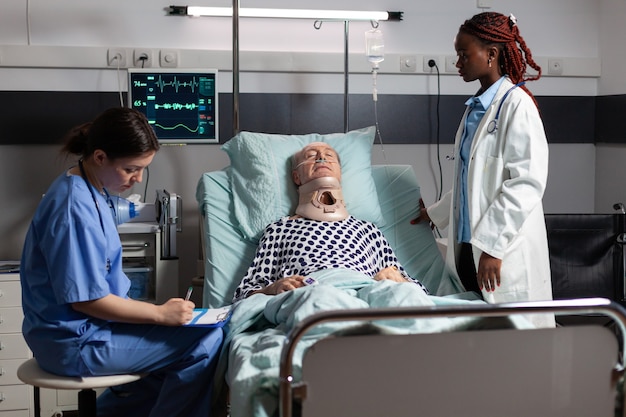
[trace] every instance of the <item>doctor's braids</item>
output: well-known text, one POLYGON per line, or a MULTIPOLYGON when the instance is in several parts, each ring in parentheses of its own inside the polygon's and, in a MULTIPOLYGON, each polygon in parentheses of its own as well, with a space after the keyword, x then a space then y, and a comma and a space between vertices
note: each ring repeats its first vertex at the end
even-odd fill
MULTIPOLYGON (((532 54, 525 41, 520 34, 516 19, 513 15, 507 16, 494 12, 485 12, 476 15, 462 24, 459 30, 474 36, 487 45, 496 45, 500 51, 500 68, 503 74, 508 75, 512 82, 516 84, 522 81, 529 81, 538 80, 542 73, 541 67, 534 61, 532 54), (537 75, 524 78, 528 65, 537 71, 537 75)), ((535 98, 525 85, 520 87, 527 92, 537 105, 535 98)))

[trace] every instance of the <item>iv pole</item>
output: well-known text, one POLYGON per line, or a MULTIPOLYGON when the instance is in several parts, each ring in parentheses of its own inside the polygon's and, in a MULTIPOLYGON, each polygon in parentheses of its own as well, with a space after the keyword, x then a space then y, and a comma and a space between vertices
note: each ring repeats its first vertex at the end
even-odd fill
MULTIPOLYGON (((240 128, 239 95, 239 33, 240 0, 233 0, 232 14, 233 44, 232 51, 233 49, 233 67, 232 71, 233 83, 233 135, 239 134, 240 128)), ((344 115, 344 132, 347 132, 349 128, 349 49, 349 19, 345 19, 344 22, 344 115)), ((402 12, 389 12, 389 20, 402 20, 402 12)), ((313 26, 317 29, 321 29, 322 20, 317 20, 313 26)), ((177 14, 182 13, 178 9, 177 14)), ((180 8, 179 6, 171 6, 173 7, 180 8)))
MULTIPOLYGON (((349 129, 349 20, 344 20, 344 68, 343 72, 344 76, 344 98, 343 102, 344 108, 344 133, 347 133, 349 129)), ((314 25, 315 29, 321 29, 322 21, 316 21, 314 25)), ((379 26, 372 21, 371 23, 374 28, 379 26)))
MULTIPOLYGON (((233 53, 232 60, 233 69, 232 73, 233 81, 233 135, 238 134, 240 130, 239 105, 239 17, 240 0, 233 0, 232 31, 233 29, 232 42, 232 49, 233 53)), ((348 132, 349 126, 349 33, 349 21, 345 19, 344 24, 344 116, 344 132, 348 132)), ((315 29, 320 29, 322 22, 317 20, 314 25, 315 29)))
MULTIPOLYGON (((343 71, 344 77, 344 98, 343 102, 344 110, 344 116, 343 120, 344 126, 344 133, 347 133, 349 129, 349 20, 344 20, 344 67, 343 71)), ((314 22, 314 28, 318 30, 321 28, 323 22, 320 20, 314 22)))
POLYGON ((349 45, 349 22, 347 19, 344 23, 344 133, 347 133, 349 129, 349 78, 348 59, 349 55, 348 51, 349 45))
MULTIPOLYGON (((233 103, 233 134, 237 135, 240 131, 239 91, 240 87, 239 80, 240 71, 239 64, 239 30, 240 4, 239 0, 233 0, 232 13, 232 51, 233 103)), ((346 11, 338 11, 342 16, 338 19, 331 17, 326 17, 322 18, 331 21, 344 21, 344 131, 347 132, 349 127, 348 102, 348 80, 349 76, 348 65, 349 20, 365 20, 360 15, 353 18, 345 15, 345 13, 354 14, 360 12, 346 11)), ((208 14, 198 13, 197 9, 224 9, 222 8, 215 8, 193 7, 194 11, 190 13, 191 6, 176 6, 172 5, 166 9, 169 15, 181 15, 194 16, 198 15, 209 16, 227 16, 221 11, 212 11, 219 14, 208 14)), ((403 20, 403 12, 399 11, 386 11, 386 16, 384 20, 399 21, 403 20)), ((304 18, 311 18, 308 16, 304 16, 300 14, 286 16, 270 16, 273 17, 304 18)), ((322 21, 318 18, 313 26, 317 29, 321 28, 322 21)), ((376 14, 375 20, 382 18, 378 15, 384 12, 371 12, 376 14)), ((333 11, 320 11, 326 16, 333 11)), ((249 15, 252 17, 262 17, 260 16, 255 16, 249 15)))
POLYGON ((233 135, 237 135, 240 131, 239 108, 239 32, 239 12, 240 4, 239 0, 233 0, 233 6, 232 23, 233 29, 232 40, 233 44, 232 48, 233 58, 233 67, 232 71, 233 83, 233 135))
MULTIPOLYGON (((239 17, 240 0, 233 0, 233 44, 232 48, 233 52, 233 71, 232 75, 233 79, 233 135, 238 134, 240 130, 239 109, 239 17)), ((343 120, 344 126, 344 132, 348 132, 349 128, 349 20, 344 20, 344 98, 343 102, 344 110, 344 116, 343 120)), ((320 29, 323 21, 316 21, 314 24, 315 29, 320 29)))

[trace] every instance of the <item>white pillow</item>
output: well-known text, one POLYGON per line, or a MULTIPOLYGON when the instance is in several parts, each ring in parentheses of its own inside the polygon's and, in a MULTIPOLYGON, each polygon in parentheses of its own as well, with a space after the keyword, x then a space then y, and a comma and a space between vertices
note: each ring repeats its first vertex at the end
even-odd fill
POLYGON ((245 132, 241 132, 220 147, 229 155, 231 163, 230 184, 232 189, 235 215, 245 238, 257 240, 264 229, 268 224, 284 216, 293 214, 297 205, 297 190, 292 180, 291 171, 291 157, 308 143, 315 142, 325 142, 330 144, 340 156, 342 172, 342 190, 349 213, 357 218, 369 221, 381 227, 384 223, 374 182, 371 173, 371 152, 375 134, 375 126, 343 133, 326 134, 285 135, 245 132))

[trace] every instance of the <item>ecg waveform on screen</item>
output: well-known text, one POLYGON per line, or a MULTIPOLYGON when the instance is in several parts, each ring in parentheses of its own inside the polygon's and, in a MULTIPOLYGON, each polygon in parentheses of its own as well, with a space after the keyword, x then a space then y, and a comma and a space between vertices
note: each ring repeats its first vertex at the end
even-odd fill
POLYGON ((216 141, 218 131, 216 78, 214 73, 197 71, 151 71, 132 72, 129 81, 129 101, 133 107, 144 113, 160 140, 167 141, 189 141, 193 142, 216 141))
POLYGON ((163 104, 154 104, 154 108, 158 110, 159 109, 174 110, 194 110, 200 107, 198 104, 194 103, 188 103, 184 104, 178 103, 165 103, 163 104))
POLYGON ((197 128, 191 128, 182 123, 177 124, 173 126, 164 126, 160 124, 156 123, 153 125, 164 130, 169 131, 174 130, 178 128, 183 128, 187 130, 192 133, 196 133, 200 130, 200 126, 195 127, 197 128))
POLYGON ((155 84, 160 90, 162 94, 166 87, 173 87, 177 93, 181 87, 185 88, 189 87, 191 90, 191 92, 195 92, 195 89, 199 87, 200 84, 196 77, 192 77, 190 81, 180 81, 175 75, 172 81, 166 81, 159 75, 157 81, 156 79, 155 84))

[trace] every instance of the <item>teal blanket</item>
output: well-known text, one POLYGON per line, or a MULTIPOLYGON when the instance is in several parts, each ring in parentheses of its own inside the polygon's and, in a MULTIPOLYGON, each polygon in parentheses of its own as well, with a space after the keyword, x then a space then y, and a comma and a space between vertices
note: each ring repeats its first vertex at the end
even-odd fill
MULTIPOLYGON (((279 393, 278 389, 279 361, 286 335, 296 324, 309 315, 322 311, 349 309, 445 305, 481 302, 456 298, 430 296, 425 294, 419 286, 413 283, 397 283, 389 281, 376 281, 357 272, 340 269, 321 271, 314 275, 319 284, 290 291, 274 296, 257 294, 235 304, 227 332, 227 338, 218 370, 217 381, 223 374, 228 385, 232 417, 267 417, 277 415, 279 393)), ((474 326, 477 319, 467 318, 431 318, 427 319, 401 319, 387 320, 376 323, 382 332, 398 334, 439 332, 474 326)), ((299 380, 303 353, 316 340, 356 324, 347 322, 321 324, 307 333, 297 347, 294 359, 294 377, 299 380)), ((523 327, 523 323, 515 325, 523 327)))

